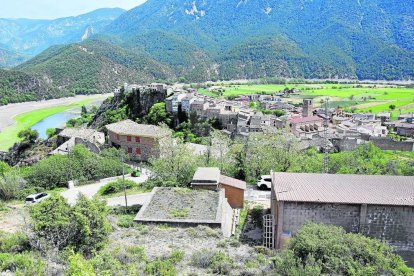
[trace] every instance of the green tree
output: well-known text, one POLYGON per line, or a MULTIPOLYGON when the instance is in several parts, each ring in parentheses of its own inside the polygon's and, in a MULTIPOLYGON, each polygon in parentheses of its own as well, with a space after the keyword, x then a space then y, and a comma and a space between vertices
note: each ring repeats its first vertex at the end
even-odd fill
POLYGON ((33 143, 38 139, 39 135, 39 133, 35 130, 33 130, 29 128, 29 129, 22 130, 18 133, 18 137, 22 139, 25 142, 33 143))
POLYGON ((145 116, 145 120, 147 123, 157 125, 165 123, 165 124, 170 125, 171 123, 171 118, 169 114, 167 113, 165 103, 161 102, 163 103, 158 103, 153 105, 150 109, 149 113, 145 116))
POLYGON ((53 196, 31 207, 29 210, 31 221, 30 227, 31 231, 28 235, 31 242, 32 246, 42 251, 48 251, 52 247, 61 250, 71 243, 76 233, 76 224, 73 218, 71 207, 63 197, 59 196, 53 196))
POLYGON ((77 226, 77 231, 73 243, 79 251, 90 256, 93 251, 101 249, 106 243, 111 230, 111 226, 107 218, 109 212, 105 202, 98 199, 99 198, 87 199, 84 195, 80 195, 77 200, 77 202, 73 209, 73 216, 77 226))
POLYGON ((390 111, 391 110, 395 110, 396 109, 396 105, 392 104, 390 105, 389 106, 390 111))
POLYGON ((200 162, 200 157, 194 154, 181 139, 166 138, 161 141, 158 149, 160 154, 158 158, 149 159, 152 166, 152 174, 149 183, 154 186, 163 186, 184 187, 188 186, 200 162))
POLYGON ((54 128, 48 128, 46 131, 46 136, 47 134, 48 138, 50 138, 56 135, 56 129, 54 128))
POLYGON ((54 248, 61 250, 69 246, 79 252, 84 254, 90 256, 93 251, 101 249, 107 241, 111 228, 107 218, 108 210, 105 203, 96 198, 89 199, 81 195, 74 206, 70 206, 64 198, 60 196, 53 196, 33 206, 29 209, 30 219, 30 228, 28 236, 31 241, 32 246, 44 252, 54 248))

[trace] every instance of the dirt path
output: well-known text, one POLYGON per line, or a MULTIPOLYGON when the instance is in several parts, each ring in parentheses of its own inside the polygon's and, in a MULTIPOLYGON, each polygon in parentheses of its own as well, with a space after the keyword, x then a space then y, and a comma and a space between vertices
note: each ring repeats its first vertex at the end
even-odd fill
POLYGON ((92 99, 100 100, 108 97, 113 94, 99 94, 97 95, 80 95, 73 97, 57 99, 49 100, 45 101, 29 102, 11 104, 4 106, 0 106, 0 131, 6 128, 14 125, 14 117, 18 115, 39 109, 48 108, 58 106, 65 105, 77 102, 81 100, 92 99))

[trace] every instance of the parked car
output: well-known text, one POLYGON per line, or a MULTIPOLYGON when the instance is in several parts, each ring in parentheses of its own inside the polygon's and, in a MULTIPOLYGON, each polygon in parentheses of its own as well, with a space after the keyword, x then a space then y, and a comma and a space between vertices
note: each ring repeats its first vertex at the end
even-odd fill
POLYGON ((257 183, 257 186, 261 189, 271 189, 271 176, 269 175, 264 175, 262 177, 261 175, 261 179, 260 177, 257 183))
POLYGON ((37 193, 39 194, 35 194, 27 196, 25 202, 27 204, 34 204, 39 202, 51 196, 47 193, 37 193))

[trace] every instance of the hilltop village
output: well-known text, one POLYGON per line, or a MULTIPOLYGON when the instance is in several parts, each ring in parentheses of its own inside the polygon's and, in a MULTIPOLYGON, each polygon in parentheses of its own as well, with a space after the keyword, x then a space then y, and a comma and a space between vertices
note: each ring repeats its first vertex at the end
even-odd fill
MULTIPOLYGON (((114 95, 92 111, 82 108, 82 117, 68 121, 66 128, 55 129, 46 140, 40 140, 33 131, 27 130, 22 142, 0 156, 14 168, 4 165, 3 179, 5 184, 12 171, 21 188, 7 193, 7 200, 26 200, 26 205, 32 205, 27 213, 19 203, 5 204, 6 216, 2 216, 3 231, 12 232, 22 227, 24 219, 17 219, 20 212, 31 219, 25 231, 32 251, 60 255, 49 248, 56 245, 61 251, 70 248, 83 255, 71 255, 72 264, 52 256, 47 262, 50 274, 76 269, 79 262, 88 266, 97 274, 115 270, 125 274, 129 268, 133 275, 172 275, 183 274, 266 275, 275 273, 291 275, 285 271, 292 259, 298 262, 297 270, 302 272, 310 267, 294 255, 297 239, 314 239, 319 231, 325 232, 336 241, 351 239, 344 245, 354 247, 358 241, 369 244, 363 250, 369 250, 370 246, 381 249, 376 254, 387 256, 383 264, 375 263, 367 257, 351 255, 352 265, 373 262, 375 272, 388 271, 392 274, 410 270, 405 263, 412 264, 414 248, 414 221, 411 215, 414 210, 413 162, 410 158, 383 160, 388 152, 413 154, 414 148, 413 113, 401 114, 393 121, 389 113, 351 113, 339 108, 315 107, 314 98, 304 98, 300 104, 289 101, 290 96, 302 94, 299 89, 287 89, 267 95, 251 94, 228 99, 209 97, 193 89, 174 88, 164 84, 155 83, 148 85, 127 85, 115 90, 114 95), (69 218, 65 222, 59 221, 43 224, 54 216, 69 218), (99 266, 103 258, 109 258, 115 267, 99 266), (187 133, 192 126, 206 131, 187 133), (69 227, 62 238, 62 225, 69 227), (83 233, 85 225, 93 231, 83 233), (94 219, 88 214, 97 211, 94 219)), ((317 264, 320 272, 331 273, 328 262, 317 264)), ((335 273, 348 274, 347 269, 338 266, 335 273)), ((32 256, 34 262, 41 264, 46 260, 32 256)), ((313 249, 306 248, 308 257, 314 254, 313 249)), ((317 236, 322 247, 326 239, 317 236)))

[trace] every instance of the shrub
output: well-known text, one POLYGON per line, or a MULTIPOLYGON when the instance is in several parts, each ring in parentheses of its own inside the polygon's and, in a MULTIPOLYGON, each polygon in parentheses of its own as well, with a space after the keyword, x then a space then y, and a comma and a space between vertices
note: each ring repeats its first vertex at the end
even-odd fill
POLYGON ((21 177, 16 174, 10 173, 6 173, 6 174, 2 176, 0 174, 0 199, 4 200, 8 200, 15 199, 19 198, 19 192, 23 189, 25 188, 26 183, 21 177))
POLYGON ((118 180, 108 183, 100 188, 98 192, 99 195, 107 195, 117 193, 123 191, 125 187, 125 189, 130 189, 136 187, 138 184, 133 181, 129 180, 127 180, 123 181, 122 179, 118 179, 118 180))
POLYGON ((27 236, 23 233, 19 232, 13 233, 0 232, 0 252, 7 253, 19 253, 30 249, 30 245, 27 236))
POLYGON ((255 205, 251 211, 251 216, 252 222, 256 227, 261 228, 262 228, 263 222, 263 206, 259 205, 255 205))
POLYGON ((173 276, 177 275, 176 269, 175 268, 173 264, 169 261, 165 261, 158 259, 148 263, 147 264, 145 268, 145 272, 147 275, 166 276, 173 276))
POLYGON ((134 224, 133 218, 134 220, 135 215, 122 215, 118 217, 117 225, 122 228, 129 228, 133 227, 135 223, 134 224))
POLYGON ((0 272, 10 271, 18 275, 44 275, 45 265, 43 261, 38 258, 35 258, 32 254, 28 253, 17 254, 15 255, 8 253, 0 253, 0 272))
POLYGON ((94 276, 96 275, 94 271, 94 269, 91 263, 83 258, 80 254, 76 254, 69 257, 69 266, 65 274, 69 276, 94 276))
POLYGON ((183 261, 184 259, 185 253, 183 251, 176 249, 174 249, 171 253, 169 257, 167 257, 167 261, 168 260, 173 264, 177 264, 183 261))
POLYGON ((308 272, 313 269, 320 274, 341 275, 410 275, 414 274, 413 270, 407 267, 401 257, 393 253, 392 248, 384 243, 358 234, 347 233, 340 227, 309 223, 302 227, 291 241, 287 250, 276 256, 275 261, 276 272, 282 275, 290 275, 297 272, 308 272))
POLYGON ((141 172, 138 170, 134 170, 131 174, 132 177, 140 177, 141 176, 141 172))
POLYGON ((193 254, 191 258, 191 265, 196 267, 203 268, 208 268, 212 262, 212 260, 215 254, 215 252, 211 250, 207 249, 203 249, 203 250, 195 252, 193 254))
POLYGON ((95 250, 101 249, 106 242, 111 229, 110 223, 107 218, 108 210, 105 203, 96 198, 90 200, 82 195, 79 197, 75 206, 70 206, 64 198, 60 196, 53 196, 33 206, 28 210, 31 218, 31 236, 32 244, 36 244, 39 250, 44 250, 48 244, 60 250, 70 246, 77 251, 90 255, 95 250))
POLYGON ((211 260, 211 264, 209 266, 213 271, 213 273, 215 273, 223 275, 227 275, 230 273, 234 266, 234 261, 231 257, 226 254, 222 252, 219 252, 215 253, 211 260))

